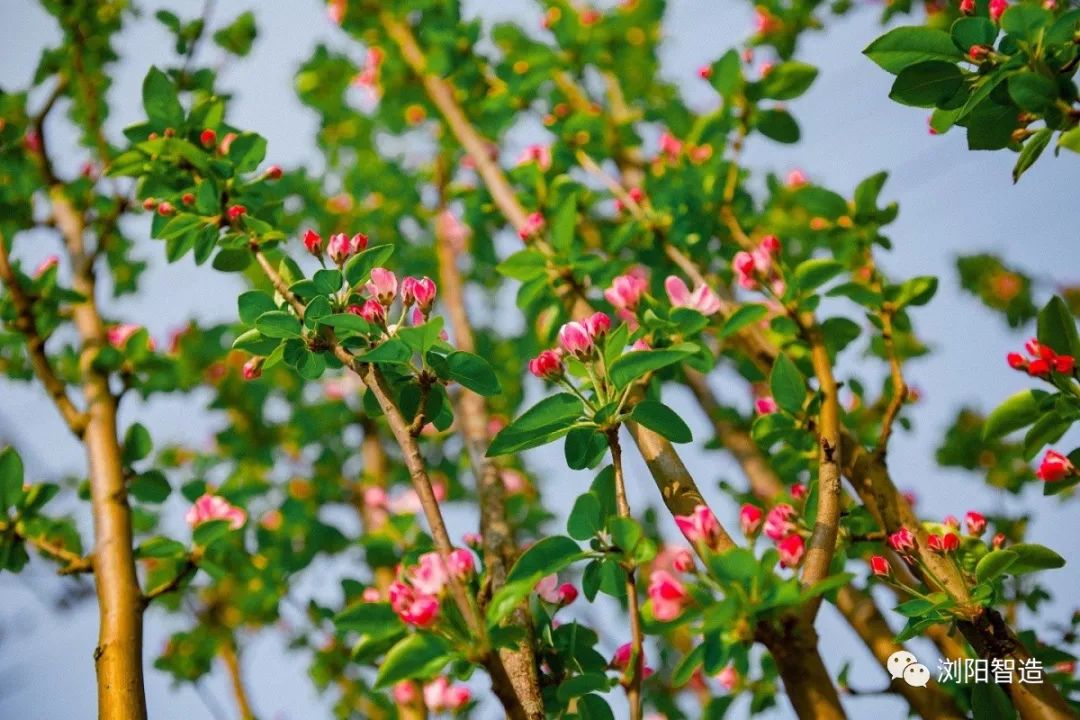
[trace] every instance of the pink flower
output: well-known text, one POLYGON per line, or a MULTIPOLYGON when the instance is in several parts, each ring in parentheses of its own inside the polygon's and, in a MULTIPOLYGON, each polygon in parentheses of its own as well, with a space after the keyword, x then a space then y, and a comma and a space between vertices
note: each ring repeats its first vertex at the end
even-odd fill
POLYGON ((992 21, 996 23, 1000 21, 1001 17, 1009 6, 1007 0, 990 0, 989 7, 989 14, 992 21))
POLYGON ((969 15, 973 14, 975 9, 975 0, 961 0, 959 7, 959 9, 962 14, 969 15))
POLYGON ((433 280, 426 276, 419 280, 408 275, 402 282, 402 298, 406 306, 410 306, 415 302, 424 314, 430 311, 437 293, 437 287, 433 280))
POLYGON ((604 296, 612 306, 619 310, 633 312, 636 308, 642 295, 647 288, 648 284, 646 280, 640 272, 632 272, 615 277, 610 288, 604 290, 604 296))
POLYGON ((452 551, 449 556, 449 568, 451 573, 462 579, 470 578, 475 572, 475 562, 473 554, 469 551, 464 549, 459 548, 452 551))
POLYGON ((524 240, 542 231, 545 226, 545 220, 543 215, 539 212, 535 212, 527 216, 525 223, 519 231, 519 237, 524 240))
POLYGON ((769 509, 764 522, 764 531, 767 537, 778 542, 795 531, 796 527, 791 520, 797 514, 794 508, 786 503, 780 503, 769 509))
POLYGON ((561 600, 561 595, 559 592, 558 577, 554 573, 542 578, 535 585, 534 590, 540 598, 549 603, 554 604, 559 604, 561 600))
POLYGON ((592 335, 584 324, 575 321, 571 321, 562 326, 558 333, 558 339, 561 347, 566 353, 583 359, 592 353, 593 347, 593 340, 592 335))
POLYGON ((205 522, 213 520, 224 520, 228 521, 230 528, 234 530, 238 529, 244 525, 247 515, 243 509, 234 506, 220 496, 205 494, 196 500, 185 516, 186 523, 193 528, 205 522))
POLYGON ((373 586, 369 586, 362 591, 361 598, 364 603, 376 603, 381 601, 381 594, 378 588, 373 586))
POLYGON ((889 562, 885 557, 878 555, 873 555, 870 560, 870 566, 874 575, 881 576, 888 576, 891 572, 891 568, 889 562))
POLYGON ((552 160, 551 150, 550 146, 534 144, 526 147, 518 158, 517 165, 519 166, 532 163, 535 163, 542 173, 550 169, 552 160))
POLYGON ((512 494, 520 493, 525 491, 528 485, 527 479, 522 473, 515 469, 511 468, 505 468, 500 471, 499 476, 507 493, 512 494))
POLYGON ((395 703, 401 705, 410 705, 416 702, 418 696, 416 686, 412 681, 404 680, 394 685, 392 693, 395 703))
POLYGON ((57 267, 59 260, 58 256, 54 254, 46 257, 35 269, 33 275, 34 279, 40 277, 53 268, 57 267))
POLYGON ((802 171, 798 169, 793 169, 786 175, 786 183, 789 188, 797 188, 805 185, 808 183, 808 179, 802 171))
POLYGON ((790 568, 796 567, 801 563, 805 550, 805 542, 802 536, 793 533, 781 540, 777 547, 780 555, 780 562, 783 567, 790 568))
POLYGON ((423 690, 424 703, 429 710, 433 712, 439 712, 445 708, 445 702, 444 697, 446 692, 449 688, 449 680, 444 676, 440 676, 424 685, 423 690))
POLYGON ((760 248, 770 255, 775 256, 781 251, 781 244, 776 235, 768 235, 763 237, 759 245, 760 248))
POLYGON ((790 492, 793 498, 797 500, 803 499, 807 494, 808 490, 806 485, 802 483, 796 483, 791 486, 790 492))
POLYGON ((755 411, 760 415, 766 415, 774 413, 778 411, 779 407, 774 398, 770 395, 755 398, 755 411))
POLYGON ((395 274, 391 271, 381 267, 376 267, 371 270, 370 277, 370 282, 366 284, 366 289, 369 295, 377 298, 382 305, 387 306, 391 305, 397 293, 398 283, 395 274))
POLYGON ((482 535, 474 532, 466 532, 462 537, 462 542, 469 547, 478 548, 482 545, 482 535))
POLYGON ((1057 482, 1075 473, 1076 469, 1069 458, 1054 450, 1048 450, 1045 455, 1036 473, 1037 477, 1046 482, 1057 482))
POLYGON ((471 692, 467 686, 461 685, 452 685, 443 693, 443 703, 448 710, 455 711, 461 709, 471 701, 471 692))
POLYGON ((439 600, 433 596, 415 592, 413 588, 399 581, 395 580, 388 589, 388 596, 393 609, 405 623, 418 627, 427 627, 433 623, 439 611, 439 600))
POLYGON ((969 511, 965 516, 965 524, 967 528, 968 534, 977 537, 981 536, 985 531, 987 524, 986 518, 981 514, 975 511, 969 511))
POLYGON ((327 252, 331 260, 338 266, 342 266, 352 253, 350 239, 343 233, 336 233, 331 236, 327 244, 327 252))
POLYGON ((118 349, 123 350, 129 339, 138 332, 142 330, 142 326, 137 324, 118 324, 107 329, 106 338, 109 344, 118 349))
POLYGON ((530 360, 528 366, 530 373, 539 378, 551 380, 555 379, 562 375, 563 371, 562 360, 557 352, 550 350, 544 350, 537 357, 530 360))
POLYGON ((747 538, 755 536, 761 527, 764 513, 761 508, 756 505, 750 503, 746 503, 741 507, 739 515, 740 526, 743 533, 747 538))
POLYGON ((632 643, 627 642, 617 648, 611 659, 610 666, 616 669, 624 670, 628 667, 633 653, 632 643))
POLYGON ((386 311, 384 305, 374 298, 370 298, 365 301, 364 305, 359 308, 358 315, 370 324, 378 326, 384 326, 386 322, 386 311))
POLYGON ((680 530, 690 543, 695 545, 703 544, 713 549, 719 539, 721 530, 720 525, 712 511, 706 505, 698 505, 690 515, 682 516, 675 516, 675 521, 680 530))
POLYGON ((471 231, 452 211, 446 209, 438 214, 436 221, 436 232, 451 248, 456 254, 465 250, 471 231))
POLYGON ((682 141, 673 136, 669 132, 665 131, 660 135, 659 142, 659 149, 661 154, 666 156, 669 160, 677 160, 682 151, 682 141))
POLYGON ((303 241, 305 247, 309 253, 315 256, 321 255, 322 251, 322 243, 323 241, 321 235, 312 229, 308 229, 304 234, 303 241))
POLYGON ((597 312, 584 320, 583 323, 590 335, 595 340, 604 337, 610 329, 611 325, 611 318, 605 313, 601 312, 597 312))
POLYGON ((437 552, 429 552, 420 556, 416 565, 408 572, 408 577, 413 587, 422 593, 430 595, 436 595, 441 592, 449 579, 449 574, 446 566, 437 552))
POLYGON ((688 597, 685 589, 681 582, 668 572, 661 570, 651 572, 650 581, 647 593, 653 604, 653 614, 656 619, 664 622, 673 620, 681 614, 684 602, 688 597))
POLYGON ((384 509, 387 507, 387 492, 381 487, 375 485, 364 488, 362 495, 364 505, 371 508, 384 509))
POLYGON ((730 693, 737 687, 740 677, 733 665, 728 665, 715 676, 725 690, 730 693))
POLYGON ((664 285, 670 301, 674 307, 688 307, 696 310, 707 316, 712 315, 719 311, 721 306, 719 298, 711 289, 704 285, 697 285, 692 294, 682 279, 672 275, 666 279, 664 285))
POLYGON ((902 527, 888 536, 888 543, 894 550, 902 555, 911 553, 917 546, 917 541, 914 533, 906 527, 902 527))

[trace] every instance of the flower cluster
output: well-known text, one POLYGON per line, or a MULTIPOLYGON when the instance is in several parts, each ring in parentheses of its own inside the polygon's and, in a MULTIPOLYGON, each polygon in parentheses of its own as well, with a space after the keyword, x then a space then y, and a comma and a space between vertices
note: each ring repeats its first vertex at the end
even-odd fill
POLYGON ((603 312, 597 312, 582 321, 572 321, 564 324, 557 334, 559 346, 555 348, 542 351, 539 355, 529 361, 528 368, 531 374, 542 379, 556 380, 562 377, 564 372, 563 357, 571 356, 583 360, 591 359, 597 353, 597 342, 603 339, 611 328, 611 318, 603 312))
POLYGON ((232 505, 222 497, 208 494, 204 494, 195 501, 186 514, 185 519, 188 525, 193 528, 205 522, 216 520, 224 520, 228 522, 231 529, 236 530, 243 526, 246 521, 247 515, 244 510, 232 505))
POLYGON ((772 234, 764 237, 756 248, 750 252, 740 251, 733 258, 732 267, 739 285, 747 289, 756 289, 763 285, 767 285, 777 297, 784 294, 785 288, 784 280, 780 277, 775 261, 781 250, 780 240, 772 234))
POLYGON ((460 548, 452 551, 446 563, 437 552, 428 552, 419 557, 416 565, 399 572, 399 577, 389 587, 388 594, 391 605, 403 622, 418 627, 428 627, 435 623, 440 610, 441 597, 452 576, 464 580, 471 578, 476 572, 474 557, 470 551, 460 548))
MULTIPOLYGON (((741 507, 739 515, 740 528, 745 536, 752 539, 763 529, 765 535, 775 543, 780 554, 781 566, 788 568, 797 567, 801 562, 805 553, 805 541, 797 526, 798 511, 789 503, 778 503, 765 512, 758 506, 748 502, 741 507)), ((791 491, 794 498, 799 499, 805 496, 806 488, 802 485, 795 485, 791 491)))
POLYGON ((1064 374, 1072 374, 1076 366, 1074 356, 1057 354, 1053 349, 1032 338, 1023 346, 1030 357, 1026 358, 1019 353, 1008 353, 1007 358, 1008 364, 1014 369, 1026 371, 1030 376, 1046 378, 1053 372, 1064 374))
MULTIPOLYGON (((424 684, 422 691, 423 703, 428 710, 434 713, 445 711, 455 712, 465 707, 472 699, 471 692, 467 686, 459 684, 453 684, 444 676, 440 676, 424 684)), ((403 706, 411 706, 418 702, 421 696, 414 681, 406 680, 396 684, 393 689, 393 696, 396 703, 403 706)))

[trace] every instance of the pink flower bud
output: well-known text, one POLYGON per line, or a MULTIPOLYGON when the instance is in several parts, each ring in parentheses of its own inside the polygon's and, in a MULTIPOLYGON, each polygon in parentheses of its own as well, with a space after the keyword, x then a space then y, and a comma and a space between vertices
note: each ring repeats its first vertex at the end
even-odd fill
POLYGON ((545 172, 550 168, 552 160, 551 149, 549 146, 535 144, 527 146, 519 157, 517 163, 518 166, 535 163, 541 172, 545 172))
POLYGON ((449 568, 451 573, 460 578, 466 579, 472 576, 475 572, 475 563, 473 554, 469 551, 464 549, 459 548, 452 551, 449 556, 449 568))
POLYGON ((233 506, 225 499, 215 495, 205 494, 196 500, 185 516, 186 523, 193 528, 205 522, 213 520, 224 520, 228 521, 230 528, 234 530, 239 529, 245 523, 247 515, 243 509, 233 506))
POLYGON ((729 694, 737 687, 740 677, 738 672, 733 665, 728 665, 715 676, 722 686, 729 694))
POLYGON ((33 275, 34 278, 39 278, 47 272, 58 266, 59 258, 57 255, 53 254, 46 257, 35 269, 33 275))
POLYGON ((537 357, 530 360, 528 366, 530 373, 537 377, 542 379, 553 380, 561 376, 563 372, 563 367, 561 358, 555 351, 549 350, 544 350, 537 357))
POLYGON ((975 511, 969 511, 965 516, 965 524, 969 535, 976 537, 981 536, 985 531, 987 524, 987 520, 983 515, 975 511))
POLYGON ((433 595, 438 595, 449 580, 449 572, 442 559, 437 552, 428 552, 419 557, 416 565, 409 570, 408 576, 412 586, 422 593, 433 595))
POLYGON ((693 570, 695 566, 694 556, 688 548, 680 547, 674 551, 672 558, 672 566, 675 571, 685 573, 693 570))
POLYGON ((774 235, 768 235, 763 237, 759 246, 762 249, 771 255, 775 255, 779 253, 781 249, 781 244, 778 238, 774 235))
POLYGON ((1027 366, 1027 361, 1021 354, 1013 352, 1007 355, 1007 362, 1010 367, 1014 369, 1025 369, 1027 366))
POLYGON ((959 7, 960 12, 965 15, 970 15, 974 13, 975 9, 975 0, 961 0, 959 7))
POLYGON ((887 559, 880 555, 873 555, 870 560, 870 566, 874 575, 879 576, 889 576, 891 573, 891 568, 887 559))
POLYGON ((265 176, 267 179, 276 180, 280 179, 283 175, 283 169, 278 165, 275 164, 268 167, 265 173, 265 176))
POLYGON ((371 270, 370 277, 370 281, 366 287, 368 294, 376 298, 385 306, 391 306, 397 293, 398 286, 398 282, 395 274, 391 271, 381 267, 377 267, 371 270))
POLYGON ((123 350, 130 338, 142 329, 141 325, 128 323, 111 326, 106 333, 106 338, 109 344, 118 349, 123 350))
POLYGON ((764 531, 767 537, 777 542, 795 531, 796 527, 792 520, 797 514, 794 508, 786 503, 779 503, 771 508, 768 512, 764 524, 764 531))
POLYGON ((381 594, 378 588, 373 586, 369 586, 362 591, 361 598, 364 603, 376 603, 381 601, 381 594))
POLYGON ((681 141, 665 130, 661 135, 659 139, 659 147, 660 153, 670 160, 677 160, 682 151, 683 145, 681 141))
POLYGON ((898 553, 902 555, 911 554, 917 546, 917 541, 913 532, 904 526, 888 536, 888 544, 898 553))
POLYGON ((760 415, 766 415, 774 413, 778 411, 779 407, 774 398, 770 395, 755 399, 755 411, 760 415))
POLYGON ((166 201, 161 201, 157 206, 157 211, 159 215, 164 216, 169 216, 174 214, 175 210, 174 206, 170 202, 166 201))
POLYGON ((352 253, 349 238, 343 233, 337 233, 330 236, 327 246, 327 252, 331 260, 338 266, 342 266, 352 253))
POLYGON ((436 294, 437 289, 434 281, 427 277, 418 280, 411 275, 402 280, 401 286, 403 303, 408 307, 416 303, 423 313, 427 313, 432 307, 436 294))
POLYGON ((702 544, 713 549, 720 538, 721 529, 718 521, 712 511, 706 505, 698 505, 690 515, 682 516, 675 516, 675 521, 680 530, 690 543, 695 545, 702 544))
POLYGON ((808 180, 804 173, 798 169, 793 169, 787 174, 786 183, 789 188, 798 188, 807 184, 808 180))
POLYGON ((543 216, 540 212, 534 212, 527 217, 524 225, 519 231, 519 237, 524 240, 542 231, 545 226, 545 220, 543 216))
POLYGON ((780 541, 777 547, 780 557, 780 562, 783 567, 790 568, 796 567, 801 563, 805 550, 805 542, 801 535, 795 534, 791 534, 780 541))
POLYGON ((309 253, 317 257, 322 254, 322 243, 323 241, 321 235, 312 229, 308 229, 303 236, 303 242, 305 247, 309 253))
POLYGON ((761 527, 764 514, 761 508, 753 504, 747 503, 741 506, 739 515, 740 527, 744 535, 749 538, 757 534, 761 527))
POLYGON ((242 367, 242 375, 245 380, 250 381, 259 378, 262 374, 262 368, 265 358, 257 356, 249 359, 242 367))
POLYGON ((1045 455, 1036 473, 1036 477, 1046 482, 1057 482, 1075 473, 1076 469, 1069 458, 1054 450, 1048 450, 1045 455))
POLYGON ((587 327, 582 323, 571 321, 562 326, 558 333, 558 338, 561 348, 568 354, 581 358, 589 357, 593 349, 593 341, 592 336, 587 327))
POLYGON ((1007 0, 990 0, 989 7, 989 11, 990 19, 997 24, 1008 7, 1008 3, 1007 0))
POLYGON ((653 614, 656 619, 665 622, 676 619, 681 613, 688 596, 684 586, 680 581, 668 572, 661 570, 656 570, 651 573, 647 594, 652 602, 653 614))
POLYGON ((381 327, 385 327, 386 321, 386 312, 385 307, 377 300, 373 298, 369 298, 359 310, 358 315, 370 324, 381 327))
POLYGON ((614 669, 625 670, 629 665, 633 652, 632 643, 627 642, 618 647, 612 657, 610 664, 614 669))
POLYGON ((612 282, 611 287, 604 291, 604 295, 608 302, 618 310, 633 311, 637 306, 643 293, 647 288, 647 283, 643 276, 631 273, 616 277, 612 282))
POLYGON ((995 534, 992 540, 992 548, 995 550, 1001 549, 1005 544, 1007 539, 1004 533, 1000 532, 995 534))
POLYGON ((611 327, 611 318, 605 313, 601 312, 597 312, 584 320, 583 323, 592 338, 597 340, 605 336, 611 327))
POLYGON ((573 603, 577 598, 579 594, 578 591, 574 585, 570 583, 562 583, 557 589, 559 600, 559 604, 566 605, 573 603))
POLYGON ((395 702, 399 705, 410 705, 416 702, 418 698, 418 693, 415 683, 409 680, 403 680, 394 685, 392 693, 395 702))

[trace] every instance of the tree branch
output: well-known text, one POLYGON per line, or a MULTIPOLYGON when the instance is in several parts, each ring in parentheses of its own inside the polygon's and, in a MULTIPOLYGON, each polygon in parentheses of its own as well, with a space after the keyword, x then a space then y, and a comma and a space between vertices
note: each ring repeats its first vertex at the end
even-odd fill
MULTIPOLYGON (((633 567, 624 568, 626 575, 626 587, 631 634, 631 660, 629 668, 630 676, 626 688, 631 720, 641 720, 641 686, 643 678, 644 663, 643 640, 639 602, 633 567)), ((612 457, 615 486, 616 503, 619 516, 630 519, 631 515, 626 492, 621 449, 618 436, 619 428, 615 427, 607 432, 607 438, 612 457)))

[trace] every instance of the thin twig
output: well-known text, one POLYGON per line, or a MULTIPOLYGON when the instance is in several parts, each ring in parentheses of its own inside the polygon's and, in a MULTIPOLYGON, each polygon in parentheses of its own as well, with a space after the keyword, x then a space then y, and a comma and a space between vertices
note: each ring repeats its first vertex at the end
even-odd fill
POLYGON ((876 447, 876 453, 880 456, 884 457, 893 428, 894 423, 907 397, 908 389, 903 377, 902 364, 895 343, 895 330, 893 320, 894 312, 891 307, 883 307, 880 317, 882 322, 882 335, 885 351, 889 361, 892 386, 892 395, 883 417, 880 433, 876 447))
MULTIPOLYGON (((626 567, 626 586, 632 643, 630 671, 630 677, 626 685, 626 692, 630 709, 630 720, 641 720, 641 685, 643 677, 644 659, 640 610, 635 579, 634 567, 626 567)), ((630 518, 631 514, 626 492, 620 443, 618 436, 619 430, 617 426, 607 432, 608 443, 611 452, 615 483, 616 504, 619 516, 623 518, 630 518)))

